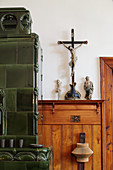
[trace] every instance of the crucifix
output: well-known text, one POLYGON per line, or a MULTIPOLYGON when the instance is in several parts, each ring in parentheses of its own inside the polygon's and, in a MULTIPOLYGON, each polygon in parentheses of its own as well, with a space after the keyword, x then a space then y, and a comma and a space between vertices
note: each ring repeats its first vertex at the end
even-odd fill
POLYGON ((66 48, 70 51, 71 55, 71 60, 69 64, 69 65, 71 68, 71 74, 72 80, 72 84, 70 84, 71 88, 71 89, 70 91, 66 93, 65 98, 65 99, 70 100, 74 100, 78 98, 80 98, 80 96, 81 96, 79 92, 77 92, 74 88, 76 84, 75 80, 74 79, 74 71, 75 63, 77 59, 75 52, 77 48, 79 48, 82 44, 86 44, 89 42, 87 41, 74 41, 74 29, 71 29, 71 41, 58 41, 58 44, 63 44, 65 48, 66 48), (75 43, 76 44, 80 44, 78 46, 74 48, 75 43), (68 44, 69 44, 69 46, 65 45, 68 44))

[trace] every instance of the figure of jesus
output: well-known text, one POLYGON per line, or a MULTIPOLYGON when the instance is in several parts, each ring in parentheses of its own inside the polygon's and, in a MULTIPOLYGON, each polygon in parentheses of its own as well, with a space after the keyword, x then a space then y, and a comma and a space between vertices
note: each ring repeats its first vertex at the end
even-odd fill
POLYGON ((80 47, 82 44, 81 44, 74 48, 71 46, 66 46, 62 41, 58 41, 58 44, 62 43, 64 46, 66 48, 70 51, 71 55, 71 61, 69 62, 69 66, 71 66, 74 71, 75 63, 77 61, 77 57, 75 53, 76 49, 80 47))

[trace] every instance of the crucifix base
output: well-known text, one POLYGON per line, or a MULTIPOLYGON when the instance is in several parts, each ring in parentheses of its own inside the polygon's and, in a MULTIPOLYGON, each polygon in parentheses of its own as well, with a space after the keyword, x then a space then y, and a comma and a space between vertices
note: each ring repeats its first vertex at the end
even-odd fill
POLYGON ((75 90, 75 85, 71 85, 70 83, 71 90, 67 92, 65 96, 65 100, 75 100, 80 99, 81 95, 78 91, 75 90))

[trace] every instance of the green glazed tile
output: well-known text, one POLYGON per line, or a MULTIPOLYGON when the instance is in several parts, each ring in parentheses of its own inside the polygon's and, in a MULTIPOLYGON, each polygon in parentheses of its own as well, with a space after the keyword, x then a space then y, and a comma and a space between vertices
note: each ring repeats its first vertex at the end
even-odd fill
POLYGON ((35 136, 25 135, 27 136, 23 135, 19 135, 19 137, 17 134, 16 141, 16 146, 19 147, 19 140, 22 139, 23 139, 24 143, 23 146, 24 144, 24 148, 29 148, 30 146, 30 144, 35 144, 36 142, 36 137, 35 136))
POLYGON ((34 66, 32 65, 28 65, 26 71, 26 87, 33 87, 33 82, 34 76, 33 78, 34 66))
POLYGON ((36 162, 28 162, 27 165, 27 170, 49 170, 49 161, 40 161, 36 162))
POLYGON ((7 66, 6 71, 6 87, 9 88, 17 88, 32 87, 33 85, 33 66, 23 65, 9 65, 11 66, 7 66))
POLYGON ((33 89, 32 88, 30 89, 18 89, 17 92, 17 111, 33 111, 33 89))
POLYGON ((5 87, 6 79, 5 81, 6 77, 5 78, 6 70, 6 66, 4 66, 0 65, 0 88, 5 88, 5 87))
POLYGON ((18 42, 18 59, 17 63, 20 64, 32 64, 33 63, 34 49, 34 43, 33 42, 29 42, 23 41, 25 42, 18 42))
POLYGON ((17 112, 8 112, 7 115, 7 134, 10 135, 27 135, 28 133, 28 115, 27 115, 25 111, 25 113, 19 112, 21 113, 17 112))
POLYGON ((29 162, 26 164, 27 170, 39 170, 39 162, 29 162))
POLYGON ((35 161, 7 161, 3 162, 0 162, 0 169, 3 170, 21 170, 19 169, 24 170, 49 170, 49 165, 48 167, 49 162, 47 161, 33 162, 35 161))
POLYGON ((7 66, 6 71, 7 69, 6 76, 6 87, 8 88, 12 88, 25 87, 26 85, 25 79, 26 77, 26 67, 13 65, 9 65, 11 66, 7 66))
POLYGON ((0 45, 0 55, 1 53, 0 58, 0 64, 15 64, 16 62, 17 48, 17 44, 14 42, 9 42, 5 41, 7 42, 1 42, 0 45))
POLYGON ((15 89, 6 89, 6 111, 16 111, 17 110, 16 105, 17 101, 16 103, 16 98, 17 90, 15 89))
POLYGON ((32 113, 28 113, 28 126, 29 124, 28 129, 28 135, 33 135, 33 111, 32 113))
POLYGON ((42 170, 49 170, 49 161, 39 161, 39 169, 42 170))
POLYGON ((31 147, 28 145, 32 144, 35 144, 36 142, 35 136, 30 137, 30 136, 23 138, 25 139, 24 144, 25 147, 31 147))
POLYGON ((21 169, 22 170, 26 170, 26 166, 24 162, 20 162, 14 161, 16 162, 12 161, 10 162, 4 162, 4 165, 5 169, 3 170, 20 170, 21 169))
POLYGON ((4 170, 4 162, 3 161, 1 162, 0 160, 0 170, 4 170))

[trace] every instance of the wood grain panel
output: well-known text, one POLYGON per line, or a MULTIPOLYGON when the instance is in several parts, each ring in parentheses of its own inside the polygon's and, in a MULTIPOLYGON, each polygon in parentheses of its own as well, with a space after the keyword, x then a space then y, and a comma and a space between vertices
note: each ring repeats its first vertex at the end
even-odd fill
POLYGON ((112 111, 111 96, 111 87, 112 81, 111 77, 112 79, 111 75, 112 77, 112 72, 111 68, 107 65, 106 64, 104 68, 105 70, 105 81, 106 79, 107 83, 105 83, 105 100, 106 98, 105 107, 105 112, 107 113, 106 118, 106 155, 107 167, 105 167, 109 170, 113 169, 112 168, 112 127, 111 123, 112 119, 112 111), (110 116, 107 116, 108 115, 110 116))
MULTIPOLYGON (((43 108, 44 110, 49 111, 47 110, 51 111, 50 110, 52 111, 54 107, 55 110, 71 110, 69 109, 74 110, 96 110, 97 108, 98 107, 94 104, 89 104, 91 105, 85 104, 76 104, 78 105, 71 104, 63 105, 57 104, 55 103, 54 105, 50 104, 49 104, 47 108, 47 105, 43 105, 43 108)), ((40 106, 39 104, 39 110, 41 110, 42 108, 41 104, 40 106)))
POLYGON ((46 147, 52 146, 52 138, 51 134, 52 130, 52 126, 50 125, 43 125, 42 132, 42 144, 46 147))
POLYGON ((70 125, 63 125, 62 128, 62 149, 61 147, 62 151, 62 170, 72 170, 72 165, 71 161, 72 157, 71 159, 72 145, 72 126, 70 125))
POLYGON ((38 125, 38 143, 41 144, 43 143, 43 139, 41 138, 43 138, 42 131, 43 126, 41 125, 42 124, 38 125))
POLYGON ((53 155, 54 169, 55 170, 61 170, 61 159, 62 161, 61 156, 61 147, 62 149, 61 142, 61 125, 53 125, 52 128, 52 138, 53 152, 54 150, 53 155))
MULTIPOLYGON (((47 110, 52 111, 53 109, 53 107, 52 102, 51 104, 47 105, 49 104, 44 104, 43 106, 43 110, 44 110, 49 111, 47 110)), ((42 109, 42 105, 40 103, 38 107, 39 111, 41 111, 42 109)))
POLYGON ((101 170, 101 126, 99 125, 93 125, 93 153, 94 151, 93 158, 93 170, 98 170, 96 169, 101 170))
POLYGON ((103 161, 103 170, 113 170, 113 89, 113 57, 100 57, 100 68, 101 86, 101 93, 102 97, 105 101, 103 106, 102 119, 102 135, 103 145, 102 149, 103 161))
POLYGON ((96 110, 97 108, 95 104, 93 105, 94 104, 87 105, 89 104, 79 104, 73 105, 75 104, 70 104, 62 105, 58 104, 56 105, 55 106, 55 110, 96 110))
MULTIPOLYGON (((107 163, 106 160, 106 119, 105 106, 105 102, 104 100, 102 107, 102 166, 103 170, 106 170, 107 163)), ((106 65, 104 60, 103 57, 100 57, 100 76, 101 90, 101 98, 105 100, 105 83, 106 85, 105 78, 105 65, 106 65)))
POLYGON ((58 101, 54 100, 48 100, 40 101, 39 99, 39 110, 41 110, 42 109, 42 105, 43 105, 43 110, 47 110, 45 111, 50 110, 48 111, 52 110, 50 111, 57 110, 80 110, 78 109, 83 110, 96 110, 97 108, 98 105, 99 107, 99 103, 103 102, 100 100, 89 100, 87 103, 87 100, 75 100, 77 101, 73 100, 56 100, 58 101))
MULTIPOLYGON (((113 165, 113 122, 112 124, 113 120, 113 104, 111 102, 112 108, 112 119, 111 123, 112 129, 112 167, 113 165)), ((111 99, 113 103, 113 87, 112 89, 112 99, 111 99)), ((112 74, 112 88, 113 86, 113 72, 112 74)))
MULTIPOLYGON (((52 141, 52 126, 50 125, 43 125, 41 130, 41 126, 39 126, 39 132, 42 131, 42 135, 43 136, 39 135, 39 144, 43 144, 45 148, 46 147, 50 147, 53 146, 52 141)), ((49 170, 53 170, 53 156, 52 156, 49 162, 49 170)))
POLYGON ((52 112, 48 111, 43 111, 43 124, 101 124, 101 120, 100 111, 97 113, 97 112, 93 110, 94 111, 86 110, 87 111, 82 110, 78 111, 80 110, 71 111, 73 110, 66 111, 67 110, 63 111, 57 111, 53 114, 52 112), (71 116, 75 115, 80 116, 80 122, 72 122, 71 117, 71 116))
MULTIPOLYGON (((88 143, 89 144, 89 148, 93 150, 92 142, 93 138, 92 127, 91 125, 84 125, 83 128, 83 133, 85 133, 85 143, 88 143)), ((85 169, 92 170, 93 165, 92 160, 93 160, 93 156, 92 155, 89 159, 89 162, 85 163, 85 169)))

